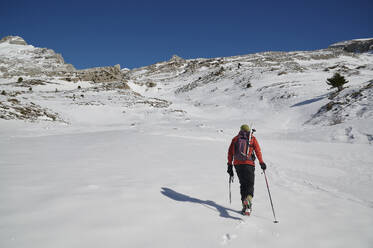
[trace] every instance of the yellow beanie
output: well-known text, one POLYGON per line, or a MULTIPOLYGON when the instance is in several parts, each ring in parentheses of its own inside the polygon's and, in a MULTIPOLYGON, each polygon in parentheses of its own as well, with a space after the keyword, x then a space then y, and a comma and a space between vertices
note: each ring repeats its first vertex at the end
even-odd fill
POLYGON ((243 124, 240 128, 241 131, 249 132, 250 131, 250 127, 246 124, 243 124))

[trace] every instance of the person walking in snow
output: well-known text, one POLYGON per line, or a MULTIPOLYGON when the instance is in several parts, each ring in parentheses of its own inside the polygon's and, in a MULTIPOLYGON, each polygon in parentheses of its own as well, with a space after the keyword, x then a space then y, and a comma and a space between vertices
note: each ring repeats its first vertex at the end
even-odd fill
POLYGON ((263 160, 260 147, 258 141, 252 134, 254 130, 251 130, 248 125, 244 124, 240 128, 238 135, 233 138, 228 150, 228 160, 227 167, 228 165, 227 173, 232 177, 234 176, 233 169, 234 165, 236 172, 239 179, 241 199, 243 208, 242 210, 242 214, 250 215, 252 208, 252 201, 254 194, 255 166, 255 154, 258 159, 262 170, 266 170, 266 165, 263 160))

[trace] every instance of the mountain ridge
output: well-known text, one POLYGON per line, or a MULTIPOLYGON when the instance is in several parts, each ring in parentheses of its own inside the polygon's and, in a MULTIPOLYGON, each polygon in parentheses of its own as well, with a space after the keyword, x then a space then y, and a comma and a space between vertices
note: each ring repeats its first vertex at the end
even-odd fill
POLYGON ((38 121, 44 120, 65 123, 71 126, 90 123, 96 125, 109 125, 103 120, 107 117, 111 125, 123 125, 133 127, 149 124, 156 120, 166 123, 176 121, 179 125, 184 126, 191 122, 204 126, 214 126, 218 123, 230 122, 235 123, 247 118, 256 123, 279 132, 297 133, 301 130, 308 130, 312 133, 314 129, 324 130, 328 139, 350 142, 371 143, 373 110, 372 102, 373 56, 369 52, 357 53, 347 51, 340 45, 314 51, 266 52, 228 57, 187 59, 174 55, 170 60, 130 70, 125 68, 121 69, 119 65, 78 70, 64 62, 62 56, 49 49, 35 47, 25 44, 9 44, 13 40, 22 43, 23 38, 3 38, 0 47, 3 62, 0 66, 0 97, 0 119, 16 119, 38 121), (333 93, 324 82, 335 73, 340 73, 350 81, 342 92, 333 93), (267 115, 276 116, 278 125, 267 120, 267 115), (220 116, 217 112, 224 112, 226 116, 220 116))

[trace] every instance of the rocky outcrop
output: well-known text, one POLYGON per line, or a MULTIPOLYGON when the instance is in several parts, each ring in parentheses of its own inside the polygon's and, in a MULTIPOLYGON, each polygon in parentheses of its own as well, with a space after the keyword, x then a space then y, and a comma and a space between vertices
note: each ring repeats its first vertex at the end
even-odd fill
POLYGON ((177 55, 173 55, 171 59, 170 58, 169 63, 183 64, 187 61, 186 60, 182 58, 177 55))
POLYGON ((22 38, 18 36, 7 36, 3 38, 0 41, 0 43, 3 43, 8 42, 9 44, 20 45, 27 45, 26 41, 22 38))
POLYGON ((112 67, 99 67, 76 71, 76 75, 80 80, 87 81, 92 81, 96 83, 108 82, 121 81, 123 78, 120 68, 120 65, 116 65, 112 67))
POLYGON ((0 44, 0 76, 4 78, 19 77, 26 76, 33 77, 44 76, 53 77, 57 76, 66 81, 91 81, 96 83, 107 82, 114 82, 123 81, 125 72, 121 72, 121 66, 118 64, 114 66, 92 68, 83 70, 76 70, 73 65, 65 63, 65 62, 61 54, 57 53, 51 49, 43 48, 38 48, 28 44, 19 36, 8 36, 1 39, 0 44))
POLYGON ((361 53, 366 52, 373 51, 373 38, 369 39, 359 39, 347 41, 340 42, 330 45, 329 48, 336 49, 341 49, 347 52, 357 53, 361 53))
POLYGON ((44 75, 49 76, 62 76, 66 73, 76 71, 73 65, 65 63, 65 62, 62 56, 51 49, 43 48, 38 48, 28 44, 21 37, 15 36, 7 36, 0 40, 0 77, 7 78, 25 76, 35 77, 44 75))
POLYGON ((49 121, 55 121, 64 122, 59 114, 49 109, 36 104, 32 102, 22 102, 16 98, 8 98, 2 97, 0 103, 0 119, 11 120, 21 120, 36 121, 40 120, 49 121))

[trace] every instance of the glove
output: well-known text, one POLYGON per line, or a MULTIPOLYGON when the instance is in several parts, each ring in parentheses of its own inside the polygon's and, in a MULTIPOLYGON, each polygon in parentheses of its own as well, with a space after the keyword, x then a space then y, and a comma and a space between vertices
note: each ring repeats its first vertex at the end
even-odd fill
POLYGON ((261 163, 260 164, 262 170, 266 170, 266 164, 263 162, 261 163))
POLYGON ((232 177, 234 176, 233 169, 233 165, 229 163, 227 163, 227 167, 228 165, 227 169, 227 173, 232 177))

